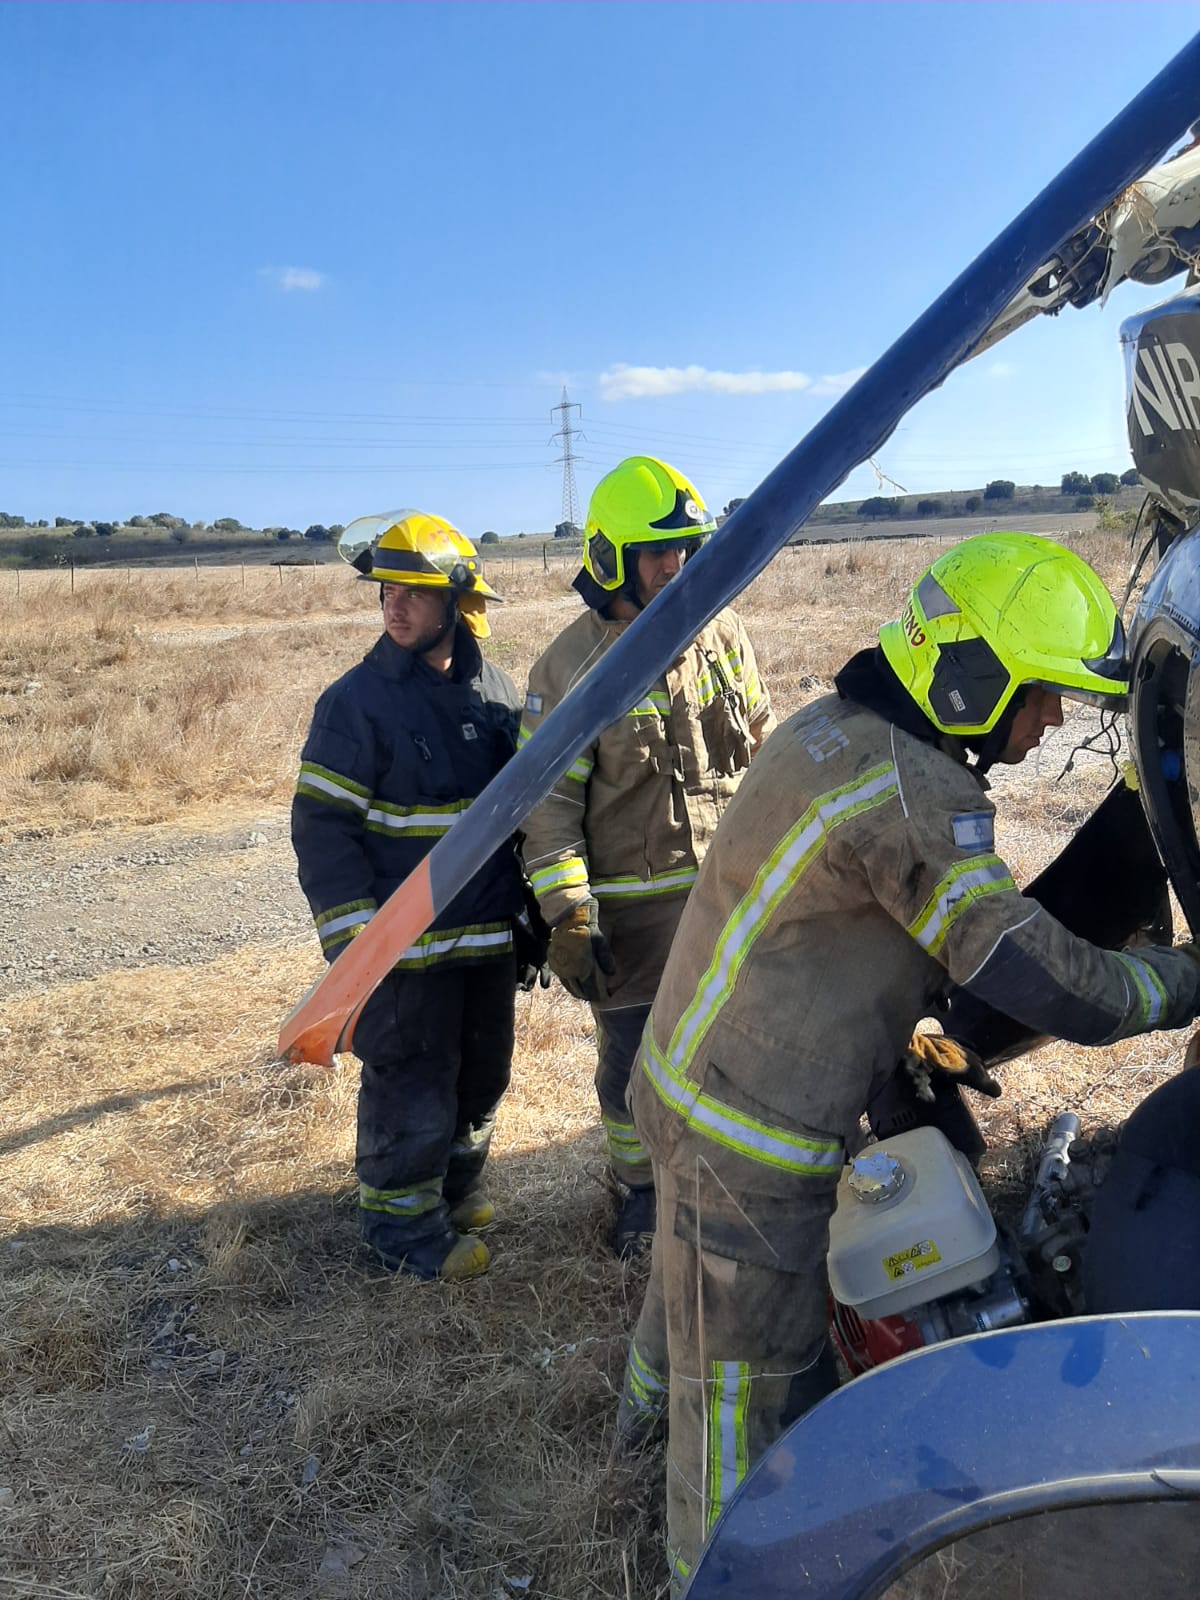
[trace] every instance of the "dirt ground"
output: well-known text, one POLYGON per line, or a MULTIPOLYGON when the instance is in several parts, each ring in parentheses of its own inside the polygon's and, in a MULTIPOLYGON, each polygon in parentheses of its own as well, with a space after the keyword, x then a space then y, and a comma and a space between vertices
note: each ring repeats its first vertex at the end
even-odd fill
MULTIPOLYGON (((0 784, 7 784, 2 869, 6 925, 0 979, 0 1600, 340 1600, 654 1600, 664 1594, 660 1454, 629 1465, 612 1457, 614 1398, 645 1272, 613 1261, 606 1244, 612 1214, 591 1083, 595 1051, 588 1012, 557 989, 519 998, 517 1061, 492 1160, 494 1268, 476 1285, 368 1285, 352 1266, 354 1067, 283 1069, 273 1055, 278 1022, 322 968, 287 837, 287 799, 314 694, 365 650, 378 614, 331 573, 210 597, 202 583, 82 588, 75 613, 51 593, 39 612, 24 590, 0 654, 0 784)), ((819 691, 935 546, 892 542, 784 555, 739 603, 782 715, 819 691)), ((1080 1576, 1079 1551, 1106 1547, 1090 1526, 1071 1547, 1055 1524, 1020 1526, 1014 1548, 992 1533, 938 1555, 896 1592, 915 1600, 1075 1600, 1143 1584, 1164 1600, 1197 1593, 1195 1549, 1158 1534, 1119 1540, 1138 1575, 1109 1590, 1080 1576)), ((1019 1187, 1045 1124, 1063 1108, 1111 1123, 1178 1067, 1186 1037, 1162 1036, 1095 1051, 1052 1046, 1004 1070, 1005 1099, 982 1107, 992 1187, 1019 1187)), ((1093 727, 1085 716, 1056 733, 1022 770, 998 775, 999 849, 1026 881, 1089 812, 1115 771, 1103 748, 1078 753, 1064 783, 1054 782, 1093 727)), ((562 575, 504 574, 511 589, 491 649, 517 680, 575 604, 562 575)))

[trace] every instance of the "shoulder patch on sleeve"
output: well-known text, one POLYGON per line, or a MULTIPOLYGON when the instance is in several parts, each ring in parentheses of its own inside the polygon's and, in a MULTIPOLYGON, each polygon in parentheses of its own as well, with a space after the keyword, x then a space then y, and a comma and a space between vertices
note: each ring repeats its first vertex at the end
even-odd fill
POLYGON ((537 694, 532 691, 528 691, 525 700, 525 710, 535 715, 541 715, 543 704, 543 697, 539 694, 537 694))
POLYGON ((994 846, 994 819, 990 812, 978 811, 954 815, 952 819, 953 834, 956 846, 963 850, 992 850, 994 846))

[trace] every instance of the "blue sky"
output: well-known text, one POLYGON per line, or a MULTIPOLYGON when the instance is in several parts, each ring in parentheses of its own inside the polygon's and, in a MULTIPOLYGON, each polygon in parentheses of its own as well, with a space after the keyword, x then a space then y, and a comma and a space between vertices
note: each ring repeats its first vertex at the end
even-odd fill
MULTIPOLYGON (((10 86, 0 147, 0 195, 8 238, 0 263, 0 509, 32 517, 121 517, 154 511, 302 527, 408 504, 443 512, 469 532, 549 529, 561 514, 551 412, 564 381, 583 409, 579 498, 623 455, 648 449, 688 471, 712 506, 748 492, 842 391, 1192 34, 1198 13, 1190 4, 158 4, 10 4, 0 5, 0 54, 10 86)), ((1117 323, 1162 292, 1126 285, 1105 308, 1040 320, 958 373, 908 418, 878 457, 881 469, 911 492, 980 484, 995 476, 1056 484, 1063 471, 1127 467, 1117 323)), ((863 467, 837 497, 877 492, 875 474, 863 467)))

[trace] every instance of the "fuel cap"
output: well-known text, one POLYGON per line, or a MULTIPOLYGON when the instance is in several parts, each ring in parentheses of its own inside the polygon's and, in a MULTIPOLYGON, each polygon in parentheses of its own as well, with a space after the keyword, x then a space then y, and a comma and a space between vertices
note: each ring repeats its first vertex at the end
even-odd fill
POLYGON ((901 1161, 883 1150, 877 1150, 854 1158, 847 1183, 857 1200, 870 1204, 878 1204, 899 1194, 906 1181, 905 1169, 901 1161))

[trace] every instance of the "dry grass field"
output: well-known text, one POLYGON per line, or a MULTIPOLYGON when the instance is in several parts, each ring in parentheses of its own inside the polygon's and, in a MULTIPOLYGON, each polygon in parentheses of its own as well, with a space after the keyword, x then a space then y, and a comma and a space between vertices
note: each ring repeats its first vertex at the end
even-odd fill
MULTIPOLYGON (((273 1057, 278 1020, 321 968, 313 936, 177 967, 147 965, 10 997, 0 1020, 0 1597, 237 1600, 337 1596, 403 1600, 648 1600, 662 1593, 660 1459, 611 1460, 613 1401, 644 1270, 614 1263, 603 1246, 610 1215, 593 1099, 590 1018, 559 990, 520 997, 515 1086, 502 1111, 491 1182, 499 1213, 487 1278, 461 1287, 366 1283, 351 1264, 356 1225, 352 1167, 355 1072, 349 1057, 334 1071, 282 1068, 273 1057)), ((0 811, 9 858, 32 838, 75 860, 132 826, 198 830, 287 808, 299 745, 317 692, 368 648, 376 621, 375 592, 339 567, 278 573, 85 575, 70 594, 64 574, 0 576, 0 811)), ((940 542, 899 541, 786 551, 739 601, 781 714, 820 691, 846 657, 870 638, 940 542)), ((1005 1070, 1005 1099, 984 1106, 993 1182, 1014 1179, 1051 1114, 1071 1106, 1092 1121, 1115 1121, 1178 1065, 1184 1040, 1162 1036, 1098 1051, 1051 1047, 1005 1070)), ((1026 879, 1062 844, 1108 784, 1110 763, 1085 754, 1062 784, 1052 782, 1087 723, 1079 717, 997 785, 1001 850, 1026 879)), ((568 572, 493 571, 510 604, 496 612, 493 656, 517 678, 574 611, 568 572)), ((1117 536, 1089 535, 1084 548, 1119 592, 1127 558, 1117 536)), ((943 1565, 928 1595, 951 1593, 943 1565)))

